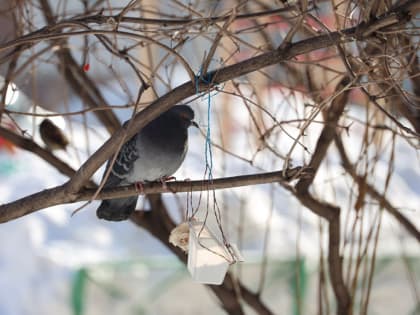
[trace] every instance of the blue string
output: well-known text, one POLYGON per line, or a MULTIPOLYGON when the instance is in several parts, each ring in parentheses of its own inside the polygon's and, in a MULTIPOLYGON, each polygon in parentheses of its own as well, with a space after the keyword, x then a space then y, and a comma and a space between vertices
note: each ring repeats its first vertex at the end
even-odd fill
MULTIPOLYGON (((212 168, 213 170, 213 160, 211 142, 211 93, 207 93, 207 126, 206 135, 205 150, 205 154, 206 170, 208 170, 208 178, 213 180, 212 168)), ((209 74, 205 77, 202 76, 202 69, 201 67, 198 73, 195 78, 196 88, 196 93, 199 94, 199 80, 206 84, 211 84, 211 74, 209 74)))
POLYGON ((207 116, 208 120, 207 122, 206 143, 205 150, 206 164, 206 168, 208 168, 209 172, 209 179, 213 178, 212 174, 213 162, 212 154, 211 139, 211 128, 210 130, 211 122, 211 96, 209 92, 208 94, 208 109, 207 116))

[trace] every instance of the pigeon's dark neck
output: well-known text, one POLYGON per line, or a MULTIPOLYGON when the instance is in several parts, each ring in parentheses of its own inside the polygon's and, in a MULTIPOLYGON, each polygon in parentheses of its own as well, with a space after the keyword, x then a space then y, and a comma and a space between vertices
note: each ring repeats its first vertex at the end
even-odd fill
POLYGON ((187 129, 183 121, 176 116, 172 115, 162 115, 147 125, 142 131, 146 137, 148 139, 158 145, 162 145, 170 147, 176 149, 183 149, 187 138, 187 129))

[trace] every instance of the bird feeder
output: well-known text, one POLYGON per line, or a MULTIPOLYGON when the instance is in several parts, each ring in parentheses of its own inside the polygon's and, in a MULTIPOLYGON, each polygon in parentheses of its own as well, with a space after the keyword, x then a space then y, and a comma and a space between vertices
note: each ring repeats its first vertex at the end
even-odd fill
POLYGON ((193 279, 194 280, 200 283, 218 285, 222 284, 229 266, 239 261, 244 261, 235 244, 227 244, 215 236, 210 229, 206 226, 204 222, 194 221, 189 221, 189 237, 188 260, 188 269, 193 279))

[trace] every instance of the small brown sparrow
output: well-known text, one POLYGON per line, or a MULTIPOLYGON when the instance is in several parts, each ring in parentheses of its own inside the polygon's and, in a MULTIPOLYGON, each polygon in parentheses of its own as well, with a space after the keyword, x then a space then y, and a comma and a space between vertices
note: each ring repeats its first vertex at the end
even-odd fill
POLYGON ((48 149, 52 151, 57 150, 66 150, 67 146, 69 142, 67 138, 61 129, 54 124, 50 119, 46 118, 40 123, 39 128, 41 138, 46 145, 48 149))

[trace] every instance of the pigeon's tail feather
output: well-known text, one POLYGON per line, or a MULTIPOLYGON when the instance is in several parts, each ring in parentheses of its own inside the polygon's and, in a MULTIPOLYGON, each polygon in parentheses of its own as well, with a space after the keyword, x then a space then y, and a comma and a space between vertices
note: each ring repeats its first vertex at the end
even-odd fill
POLYGON ((138 196, 133 196, 135 197, 121 198, 115 199, 103 200, 96 212, 98 218, 103 219, 110 221, 120 221, 128 219, 131 214, 135 211, 137 200, 138 196))

